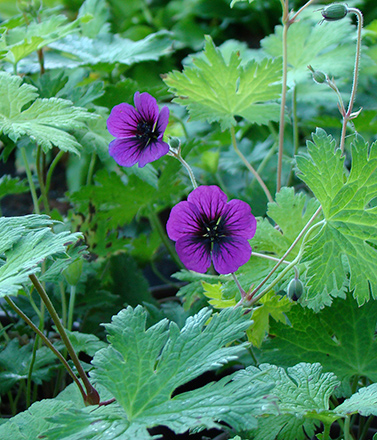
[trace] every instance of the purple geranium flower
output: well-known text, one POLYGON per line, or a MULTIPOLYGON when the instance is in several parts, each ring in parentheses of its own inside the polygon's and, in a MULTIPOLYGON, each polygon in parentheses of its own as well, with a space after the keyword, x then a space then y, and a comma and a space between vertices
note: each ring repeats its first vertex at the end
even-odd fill
POLYGON ((248 239, 252 238, 256 231, 256 219, 251 213, 251 209, 248 204, 240 200, 232 200, 227 203, 227 197, 218 186, 200 186, 189 194, 187 201, 180 202, 172 209, 167 224, 167 232, 169 237, 176 242, 176 250, 181 260, 188 269, 204 274, 210 266, 212 257, 215 270, 221 274, 225 274, 234 272, 249 260, 252 252, 248 239))
POLYGON ((134 96, 134 101, 136 109, 132 106, 126 103, 119 104, 113 108, 107 122, 108 131, 117 138, 111 142, 109 146, 109 153, 119 165, 130 167, 139 162, 139 167, 143 167, 148 163, 156 160, 169 152, 169 145, 162 140, 169 118, 169 110, 166 106, 162 108, 160 112, 155 98, 147 93, 142 93, 136 92, 134 96))

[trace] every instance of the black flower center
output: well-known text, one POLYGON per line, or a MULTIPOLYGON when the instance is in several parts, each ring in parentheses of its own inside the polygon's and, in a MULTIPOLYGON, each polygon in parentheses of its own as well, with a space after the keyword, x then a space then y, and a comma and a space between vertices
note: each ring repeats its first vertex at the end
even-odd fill
POLYGON ((141 140, 146 144, 150 141, 157 138, 158 137, 154 131, 153 123, 149 121, 141 121, 137 123, 136 134, 136 138, 140 139, 141 140))
POLYGON ((200 237, 205 244, 211 249, 217 244, 223 240, 223 238, 227 236, 226 231, 224 225, 224 220, 220 215, 219 217, 211 220, 207 219, 203 219, 203 221, 200 230, 200 237))

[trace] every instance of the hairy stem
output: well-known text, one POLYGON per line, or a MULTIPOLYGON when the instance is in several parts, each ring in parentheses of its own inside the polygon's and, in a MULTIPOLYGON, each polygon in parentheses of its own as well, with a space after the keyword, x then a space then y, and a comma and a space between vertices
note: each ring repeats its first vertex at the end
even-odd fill
POLYGON ((258 173, 252 166, 238 148, 235 134, 235 130, 232 126, 230 130, 231 134, 232 144, 235 151, 247 168, 253 175, 260 185, 264 192, 269 202, 273 202, 273 199, 270 192, 262 179, 258 173))
POLYGON ((5 296, 5 300, 8 304, 33 330, 43 341, 52 352, 57 356, 68 372, 77 385, 84 400, 85 400, 86 396, 81 384, 72 370, 68 363, 58 350, 56 349, 50 341, 39 328, 35 326, 35 325, 9 297, 5 296))
POLYGON ((44 181, 44 175, 42 161, 42 157, 44 154, 40 145, 37 146, 36 166, 38 179, 42 198, 43 202, 44 208, 47 214, 50 214, 50 210, 48 198, 48 195, 46 191, 46 187, 44 181))
POLYGON ((24 164, 27 177, 33 202, 34 208, 34 210, 36 214, 40 214, 40 210, 36 190, 36 188, 34 184, 31 172, 27 158, 25 147, 21 147, 20 149, 24 164))
POLYGON ((349 102, 347 110, 345 114, 343 114, 342 127, 340 143, 340 148, 343 154, 344 153, 346 132, 347 125, 349 120, 353 119, 352 111, 356 95, 358 82, 359 68, 361 49, 361 45, 362 35, 361 35, 363 24, 363 16, 360 10, 356 8, 348 8, 348 13, 354 13, 357 17, 358 26, 357 29, 357 39, 355 59, 354 67, 352 88, 349 102))
POLYGON ((61 150, 60 150, 58 154, 57 154, 52 162, 49 167, 48 171, 47 171, 45 187, 47 194, 50 188, 51 180, 53 172, 60 159, 61 159, 65 152, 61 150))
MULTIPOLYGON (((311 226, 311 225, 315 219, 320 213, 322 211, 322 207, 320 206, 313 215, 298 235, 292 244, 281 258, 274 267, 259 285, 250 293, 246 297, 246 301, 250 303, 250 302, 254 303, 262 297, 268 291, 269 291, 273 284, 266 289, 260 294, 254 298, 255 294, 259 291, 283 262, 292 250, 297 244, 300 240, 307 232, 311 226)), ((292 266, 298 264, 295 258, 285 270, 285 272, 292 266)))
POLYGON ((94 404, 95 405, 99 403, 99 397, 98 393, 91 384, 86 374, 68 337, 57 313, 50 299, 42 286, 34 274, 29 276, 34 286, 38 292, 46 306, 47 310, 48 310, 61 337, 76 368, 79 375, 83 382, 86 389, 87 395, 84 401, 90 405, 94 404))

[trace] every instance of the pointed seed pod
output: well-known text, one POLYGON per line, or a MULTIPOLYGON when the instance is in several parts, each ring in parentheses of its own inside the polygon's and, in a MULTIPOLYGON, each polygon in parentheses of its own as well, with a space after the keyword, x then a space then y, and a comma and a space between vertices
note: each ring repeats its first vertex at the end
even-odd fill
POLYGON ((287 295, 290 300, 295 301, 296 301, 302 296, 304 288, 303 284, 299 279, 295 277, 290 282, 287 289, 287 295))
POLYGON ((321 13, 325 21, 335 21, 343 19, 348 13, 348 9, 346 5, 338 3, 333 3, 324 8, 321 13))

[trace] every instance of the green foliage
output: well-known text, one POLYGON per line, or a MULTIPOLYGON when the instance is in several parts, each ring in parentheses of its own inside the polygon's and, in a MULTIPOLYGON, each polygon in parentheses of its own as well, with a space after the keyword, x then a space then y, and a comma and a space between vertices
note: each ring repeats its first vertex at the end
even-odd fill
POLYGON ((17 294, 22 284, 28 282, 28 278, 31 274, 35 274, 41 271, 39 264, 48 257, 65 254, 67 243, 74 242, 79 238, 80 234, 64 231, 56 234, 52 232, 51 227, 54 223, 48 216, 32 215, 20 217, 4 217, 0 218, 0 229, 1 233, 0 246, 1 261, 0 270, 0 296, 11 295, 17 294))
POLYGON ((219 49, 215 47, 210 37, 206 37, 206 44, 203 56, 193 57, 193 67, 186 67, 182 73, 175 71, 167 75, 164 80, 172 92, 176 95, 175 102, 186 105, 193 120, 206 120, 210 122, 219 121, 223 130, 236 125, 235 116, 241 116, 253 123, 262 124, 278 120, 279 108, 276 103, 266 103, 279 97, 281 87, 278 83, 281 75, 281 65, 279 61, 273 61, 265 58, 261 63, 251 62, 241 67, 241 61, 237 52, 233 52, 228 63, 225 62, 224 57, 219 49))
POLYGON ((275 336, 263 344, 263 351, 261 355, 261 362, 268 362, 283 366, 291 366, 304 359, 308 362, 319 362, 327 372, 334 372, 337 376, 346 385, 353 376, 366 376, 372 381, 377 381, 377 360, 375 356, 377 345, 375 338, 375 331, 377 319, 377 303, 373 301, 366 303, 360 308, 350 294, 346 299, 335 299, 332 308, 326 308, 317 314, 311 310, 297 305, 293 307, 286 313, 290 324, 271 321, 270 326, 270 334, 275 336))
POLYGON ((370 147, 358 134, 352 144, 352 166, 348 176, 344 167, 344 157, 339 149, 335 149, 335 141, 322 130, 318 129, 313 136, 313 142, 308 142, 308 156, 297 156, 297 165, 300 172, 299 176, 315 194, 323 209, 325 222, 317 234, 309 243, 304 257, 308 267, 307 274, 307 305, 317 310, 326 305, 331 305, 332 297, 343 296, 345 288, 349 288, 360 305, 369 299, 370 295, 377 298, 377 273, 374 268, 377 255, 375 247, 377 231, 377 217, 374 209, 367 206, 377 195, 376 187, 377 179, 377 142, 370 147))
POLYGON ((74 35, 70 35, 50 45, 54 50, 60 52, 61 56, 51 56, 51 61, 47 53, 46 56, 46 67, 63 67, 66 62, 66 67, 72 68, 84 65, 95 65, 104 63, 113 64, 118 63, 126 65, 130 65, 144 61, 151 60, 157 60, 162 56, 168 53, 168 50, 171 45, 170 33, 162 30, 146 37, 138 41, 129 40, 113 34, 103 35, 94 39, 83 36, 74 35), (68 59, 61 54, 70 54, 70 59, 68 59))
POLYGON ((29 189, 27 185, 26 180, 21 180, 17 177, 13 178, 9 175, 3 175, 0 179, 0 199, 8 195, 13 194, 17 194, 27 192, 29 189))
POLYGON ((353 394, 350 398, 345 400, 342 404, 335 408, 335 411, 342 414, 353 414, 358 413, 364 416, 377 415, 377 384, 373 384, 366 387, 360 388, 357 393, 353 394))
POLYGON ((251 381, 256 373, 261 371, 265 374, 260 376, 259 380, 265 382, 269 381, 276 384, 271 393, 277 398, 279 415, 264 416, 258 420, 258 427, 253 433, 253 440, 284 440, 289 439, 304 440, 313 435, 318 420, 334 420, 338 418, 329 412, 329 399, 340 382, 333 373, 322 373, 322 368, 320 364, 300 363, 286 370, 274 365, 262 364, 258 367, 247 367, 245 371, 238 373, 243 376, 251 376, 251 381))
POLYGON ((5 98, 1 100, 0 107, 0 132, 9 136, 14 143, 25 135, 29 136, 31 140, 40 145, 46 153, 52 146, 56 146, 62 150, 79 154, 80 145, 75 138, 64 130, 70 130, 83 127, 85 120, 96 118, 96 116, 89 113, 85 109, 78 107, 73 107, 71 102, 66 100, 56 98, 44 99, 37 98, 36 88, 26 84, 21 84, 22 80, 20 77, 0 72, 0 95, 5 98), (23 107, 32 101, 34 101, 27 109, 23 107))
POLYGON ((22 26, 12 27, 8 30, 5 23, 5 29, 0 27, 0 30, 6 30, 5 37, 0 43, 0 59, 16 65, 22 59, 34 52, 62 38, 75 31, 82 22, 86 22, 92 19, 92 15, 87 14, 72 22, 67 23, 67 18, 63 15, 53 15, 50 17, 45 17, 41 22, 33 21, 27 25, 25 21, 22 26))
MULTIPOLYGON (((21 346, 17 339, 12 339, 0 353, 0 393, 3 394, 7 392, 19 381, 27 379, 30 367, 33 357, 32 348, 32 344, 21 346)), ((47 347, 42 347, 37 350, 31 378, 36 384, 41 384, 43 380, 47 381, 53 374, 53 368, 56 368, 56 357, 47 347)))
MULTIPOLYGON (((319 12, 313 14, 313 8, 309 13, 300 15, 300 19, 290 26, 288 34, 288 62, 289 70, 288 77, 290 85, 310 81, 311 74, 306 66, 311 65, 317 70, 320 70, 328 74, 330 77, 335 76, 345 77, 352 72, 354 61, 354 43, 352 37, 355 31, 354 28, 349 20, 344 20, 340 22, 325 23, 319 24, 318 21, 322 18, 319 12)), ((261 41, 261 45, 265 53, 272 57, 278 57, 282 55, 282 26, 276 26, 274 34, 269 35, 261 41)))

